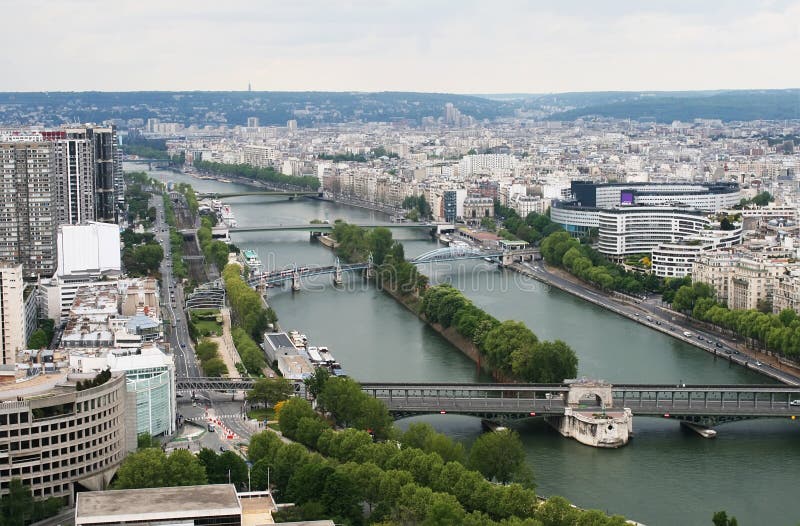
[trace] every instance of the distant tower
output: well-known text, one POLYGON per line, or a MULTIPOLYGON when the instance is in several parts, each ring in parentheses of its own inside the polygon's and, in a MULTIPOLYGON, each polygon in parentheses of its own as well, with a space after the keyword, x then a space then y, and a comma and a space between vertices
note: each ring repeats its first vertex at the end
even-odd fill
POLYGON ((247 127, 250 128, 254 128, 259 127, 259 121, 258 117, 248 117, 247 120, 247 127))
POLYGON ((297 131, 297 121, 294 119, 287 121, 287 127, 288 131, 293 133, 297 131))
POLYGON ((251 84, 252 83, 248 82, 248 92, 252 92, 252 89, 251 84))

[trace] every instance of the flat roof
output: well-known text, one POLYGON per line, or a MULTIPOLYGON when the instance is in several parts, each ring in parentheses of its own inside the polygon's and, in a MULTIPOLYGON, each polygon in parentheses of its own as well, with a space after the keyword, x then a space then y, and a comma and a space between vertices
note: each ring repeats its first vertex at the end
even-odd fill
POLYGON ((294 348, 294 346, 291 340, 285 332, 281 332, 279 333, 266 333, 265 336, 268 342, 272 348, 276 350, 281 347, 294 348))
POLYGON ((84 492, 78 494, 75 510, 75 526, 91 524, 140 520, 155 520, 209 516, 240 515, 242 508, 233 484, 211 485, 84 492))

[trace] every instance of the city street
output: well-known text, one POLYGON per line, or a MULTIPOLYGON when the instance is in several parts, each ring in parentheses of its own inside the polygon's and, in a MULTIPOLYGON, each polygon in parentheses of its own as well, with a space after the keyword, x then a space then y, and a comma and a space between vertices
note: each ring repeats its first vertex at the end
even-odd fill
POLYGON ((738 365, 762 372, 784 383, 792 385, 800 385, 800 378, 790 372, 763 362, 753 352, 726 336, 699 329, 689 323, 680 315, 660 305, 658 298, 650 298, 643 300, 635 300, 632 296, 628 302, 620 300, 563 277, 560 272, 549 270, 541 260, 521 265, 531 271, 531 277, 552 285, 649 327, 669 335, 738 365))

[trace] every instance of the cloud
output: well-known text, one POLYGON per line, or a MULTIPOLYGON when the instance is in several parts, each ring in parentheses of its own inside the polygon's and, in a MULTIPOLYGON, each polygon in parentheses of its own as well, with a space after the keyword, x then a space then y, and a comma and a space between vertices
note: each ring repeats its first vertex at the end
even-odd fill
POLYGON ((800 71, 789 62, 800 53, 800 6, 797 2, 619 1, 528 2, 521 0, 476 1, 358 0, 335 2, 296 0, 289 2, 146 0, 107 3, 94 0, 32 0, 5 5, 0 30, 15 49, 0 56, 0 90, 165 90, 244 89, 250 80, 256 90, 406 90, 462 92, 537 92, 624 89, 778 88, 800 86, 800 71))

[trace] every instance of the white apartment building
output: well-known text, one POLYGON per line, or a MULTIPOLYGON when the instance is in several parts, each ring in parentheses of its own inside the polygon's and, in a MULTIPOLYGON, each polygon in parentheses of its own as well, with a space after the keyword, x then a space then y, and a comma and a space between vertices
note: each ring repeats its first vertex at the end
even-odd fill
POLYGON ((698 233, 711 223, 704 213, 693 210, 662 207, 650 207, 628 206, 599 211, 599 233, 598 250, 609 258, 619 260, 630 254, 650 253, 655 247, 662 243, 674 243, 690 235, 698 233))
POLYGON ((513 156, 506 154, 478 154, 476 155, 467 155, 462 158, 458 164, 458 173, 463 177, 470 177, 478 173, 485 173, 503 169, 508 170, 514 168, 514 160, 513 156))
POLYGON ((692 274, 693 265, 699 254, 721 248, 728 248, 742 243, 742 228, 737 228, 729 231, 719 230, 704 230, 675 243, 662 243, 653 249, 651 258, 652 264, 651 272, 660 277, 675 277, 680 278, 692 274))
POLYGON ((25 348, 26 344, 25 337, 25 313, 23 297, 24 286, 22 265, 5 263, 0 265, 0 366, 14 366, 17 353, 25 348))
POLYGON ((280 157, 280 152, 272 146, 264 145, 251 145, 245 145, 242 150, 244 164, 246 164, 260 168, 265 168, 273 165, 280 157))
POLYGON ((777 314, 786 309, 791 309, 800 313, 800 271, 794 270, 788 275, 779 276, 774 285, 773 294, 773 312, 777 314))
POLYGON ((551 200, 536 196, 515 195, 509 202, 509 206, 516 211, 518 215, 524 218, 530 213, 545 214, 550 205, 551 200))

